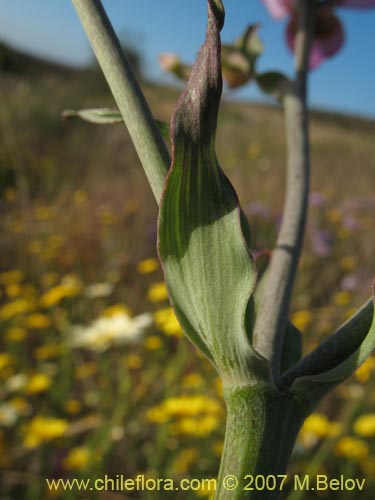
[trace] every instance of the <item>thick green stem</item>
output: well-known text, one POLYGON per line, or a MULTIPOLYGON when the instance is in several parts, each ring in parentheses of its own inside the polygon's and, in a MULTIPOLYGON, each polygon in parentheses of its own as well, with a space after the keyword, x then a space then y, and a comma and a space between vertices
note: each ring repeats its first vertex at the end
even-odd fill
POLYGON ((103 72, 126 125, 156 199, 159 203, 165 178, 170 164, 170 159, 168 151, 162 138, 146 101, 102 5, 100 0, 72 0, 72 1, 103 72))
POLYGON ((227 418, 226 435, 218 479, 215 500, 273 500, 278 498, 281 492, 286 486, 282 482, 288 463, 297 435, 304 420, 311 410, 309 403, 298 394, 291 392, 281 394, 272 386, 264 384, 251 387, 244 387, 226 392, 227 418))

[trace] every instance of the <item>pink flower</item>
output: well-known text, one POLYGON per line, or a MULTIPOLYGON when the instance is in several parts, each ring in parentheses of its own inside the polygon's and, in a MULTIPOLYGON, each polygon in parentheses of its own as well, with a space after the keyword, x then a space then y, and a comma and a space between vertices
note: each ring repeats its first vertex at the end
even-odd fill
POLYGON ((296 5, 297 0, 263 0, 263 2, 274 18, 280 19, 292 13, 296 5))
MULTIPOLYGON (((324 60, 335 55, 340 50, 343 45, 345 37, 343 27, 340 21, 335 15, 331 9, 327 8, 323 8, 318 10, 315 16, 313 39, 311 46, 309 65, 311 69, 318 67, 324 60)), ((296 14, 294 12, 287 26, 286 33, 286 39, 289 49, 294 52, 295 39, 297 24, 296 14)))
MULTIPOLYGON (((335 55, 341 48, 344 42, 345 37, 343 27, 340 21, 333 12, 333 8, 342 7, 366 9, 367 8, 375 8, 375 0, 326 0, 316 11, 313 30, 313 37, 309 64, 311 68, 315 68, 326 59, 335 55)), ((291 16, 286 29, 286 39, 289 50, 294 51, 296 31, 297 31, 297 12, 298 0, 263 0, 263 2, 270 12, 272 16, 278 19, 288 16, 291 16)))

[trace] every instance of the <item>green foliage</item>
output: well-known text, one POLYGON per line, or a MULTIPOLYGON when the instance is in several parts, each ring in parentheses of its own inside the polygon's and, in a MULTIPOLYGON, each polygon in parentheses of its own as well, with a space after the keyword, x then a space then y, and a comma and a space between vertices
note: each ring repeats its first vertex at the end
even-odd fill
MULTIPOLYGON (((110 124, 123 123, 123 119, 121 113, 117 109, 103 108, 90 108, 92 109, 76 110, 65 110, 62 115, 64 119, 78 118, 91 123, 105 125, 110 124)), ((160 132, 164 139, 169 140, 170 137, 169 124, 165 122, 159 120, 155 120, 160 132)))

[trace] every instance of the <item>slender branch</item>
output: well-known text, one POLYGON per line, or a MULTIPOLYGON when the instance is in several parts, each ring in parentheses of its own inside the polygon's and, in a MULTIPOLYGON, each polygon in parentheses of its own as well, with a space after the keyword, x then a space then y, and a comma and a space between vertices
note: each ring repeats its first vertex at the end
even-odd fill
POLYGON ((303 0, 299 2, 298 25, 298 30, 296 38, 296 55, 295 59, 296 75, 292 91, 285 96, 284 101, 288 155, 286 181, 286 196, 281 226, 276 245, 270 262, 267 282, 265 286, 254 333, 255 347, 264 356, 271 361, 275 376, 279 375, 281 352, 285 327, 288 315, 289 305, 294 281, 302 247, 306 221, 309 186, 309 147, 308 126, 307 89, 308 65, 312 32, 313 0, 303 0))
POLYGON ((127 127, 157 202, 160 200, 165 177, 170 164, 170 156, 139 85, 133 73, 100 0, 72 0, 72 1, 103 72, 127 127))

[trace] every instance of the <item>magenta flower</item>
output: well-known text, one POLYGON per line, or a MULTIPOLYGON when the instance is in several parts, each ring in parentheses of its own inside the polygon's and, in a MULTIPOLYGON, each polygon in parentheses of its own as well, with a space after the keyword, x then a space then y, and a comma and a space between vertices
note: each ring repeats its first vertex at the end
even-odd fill
POLYGON ((293 13, 295 7, 297 3, 297 0, 262 0, 273 17, 277 19, 280 19, 284 17, 293 13))
MULTIPOLYGON (((340 21, 330 8, 320 8, 315 15, 313 37, 310 53, 309 65, 311 69, 318 67, 320 63, 326 59, 335 55, 341 48, 344 42, 345 37, 343 27, 340 21)), ((294 12, 287 26, 286 33, 286 39, 289 49, 294 53, 295 39, 297 28, 297 14, 294 12)))
MULTIPOLYGON (((362 8, 375 8, 375 0, 326 0, 325 2, 321 2, 319 7, 316 11, 313 30, 313 38, 310 57, 310 68, 315 68, 326 59, 335 55, 341 49, 345 38, 343 26, 338 18, 334 13, 333 9, 337 7, 362 8)), ((298 0, 262 0, 274 18, 279 19, 289 15, 290 17, 286 30, 286 40, 289 48, 293 53, 295 44, 295 39, 297 27, 297 12, 298 0)))

